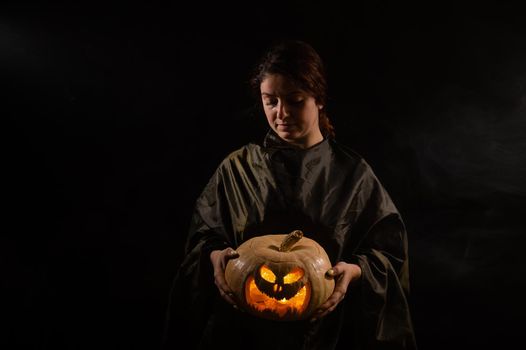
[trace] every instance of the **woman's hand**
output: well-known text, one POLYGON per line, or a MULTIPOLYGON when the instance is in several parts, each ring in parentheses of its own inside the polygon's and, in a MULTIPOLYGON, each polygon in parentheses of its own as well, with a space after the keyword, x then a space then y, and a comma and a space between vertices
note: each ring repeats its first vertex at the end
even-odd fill
POLYGON ((227 248, 223 250, 215 250, 210 253, 210 259, 213 266, 214 274, 214 281, 219 291, 219 293, 223 299, 236 308, 238 308, 232 291, 226 282, 225 277, 225 270, 228 260, 236 258, 240 256, 233 248, 227 248))
POLYGON ((332 294, 315 312, 310 322, 313 322, 320 318, 325 316, 334 310, 337 306, 344 298, 351 282, 357 281, 360 279, 362 271, 359 265, 342 262, 339 262, 327 272, 328 275, 334 277, 336 283, 335 288, 332 294))

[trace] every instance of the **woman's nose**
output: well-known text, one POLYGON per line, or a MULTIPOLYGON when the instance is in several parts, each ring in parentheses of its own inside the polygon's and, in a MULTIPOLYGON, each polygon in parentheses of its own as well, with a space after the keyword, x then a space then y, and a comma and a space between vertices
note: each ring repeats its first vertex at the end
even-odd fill
POLYGON ((277 116, 279 119, 283 119, 289 116, 290 116, 289 109, 286 103, 280 102, 278 104, 277 112, 277 116))

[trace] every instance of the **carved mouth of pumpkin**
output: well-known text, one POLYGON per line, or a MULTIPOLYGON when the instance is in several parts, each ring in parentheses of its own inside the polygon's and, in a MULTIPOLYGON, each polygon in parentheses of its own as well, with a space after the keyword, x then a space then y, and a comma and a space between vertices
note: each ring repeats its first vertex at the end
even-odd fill
POLYGON ((303 278, 304 273, 302 269, 297 268, 282 276, 277 276, 267 267, 262 265, 253 276, 248 276, 245 286, 245 299, 248 305, 258 312, 263 313, 268 313, 283 318, 290 315, 301 315, 308 306, 310 298, 310 287, 308 283, 304 283, 303 278))

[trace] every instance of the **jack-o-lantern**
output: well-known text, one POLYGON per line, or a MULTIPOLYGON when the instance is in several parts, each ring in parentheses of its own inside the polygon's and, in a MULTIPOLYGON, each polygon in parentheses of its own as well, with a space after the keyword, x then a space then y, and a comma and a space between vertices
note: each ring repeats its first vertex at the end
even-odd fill
POLYGON ((243 308, 253 314, 267 319, 289 321, 306 319, 331 295, 334 289, 334 279, 326 274, 331 267, 330 261, 324 249, 315 241, 303 236, 302 231, 296 230, 287 235, 283 234, 267 235, 252 238, 239 246, 237 250, 239 257, 228 262, 225 271, 225 279, 243 308))

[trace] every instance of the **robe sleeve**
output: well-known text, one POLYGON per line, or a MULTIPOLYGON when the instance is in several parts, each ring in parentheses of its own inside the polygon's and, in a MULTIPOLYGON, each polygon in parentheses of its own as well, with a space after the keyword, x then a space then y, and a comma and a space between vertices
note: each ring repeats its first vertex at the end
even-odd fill
POLYGON ((178 349, 184 344, 197 344, 205 327, 211 309, 218 294, 214 281, 212 267, 209 256, 211 251, 232 246, 231 238, 226 231, 229 215, 225 212, 224 197, 222 190, 221 168, 218 168, 197 200, 195 206, 186 242, 183 260, 177 271, 171 288, 165 322, 162 344, 162 349, 178 349))
POLYGON ((349 291, 351 295, 348 296, 352 308, 353 328, 361 334, 354 339, 361 339, 362 344, 356 348, 373 349, 416 349, 414 335, 407 298, 409 291, 408 249, 406 229, 401 217, 388 194, 373 173, 369 170, 361 184, 357 200, 364 206, 350 234, 358 237, 352 245, 351 261, 360 265, 362 272, 361 281, 349 291))

